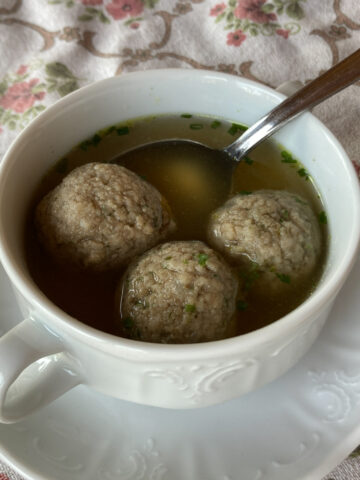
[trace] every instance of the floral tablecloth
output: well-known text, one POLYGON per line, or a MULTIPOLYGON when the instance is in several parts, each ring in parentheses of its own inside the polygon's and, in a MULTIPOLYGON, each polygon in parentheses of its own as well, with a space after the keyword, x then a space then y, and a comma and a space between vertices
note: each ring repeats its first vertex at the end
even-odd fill
MULTIPOLYGON (((308 81, 356 50, 360 44, 360 0, 31 0, 0 0, 0 160, 11 142, 26 124, 55 101, 74 90, 97 80, 135 70, 175 67, 216 70, 257 80, 275 88, 288 80, 308 81)), ((340 140, 360 174, 360 81, 315 109, 314 113, 331 129, 340 140)), ((360 479, 360 458, 354 453, 325 479, 360 479)), ((0 480, 19 479, 18 475, 0 463, 0 480)))

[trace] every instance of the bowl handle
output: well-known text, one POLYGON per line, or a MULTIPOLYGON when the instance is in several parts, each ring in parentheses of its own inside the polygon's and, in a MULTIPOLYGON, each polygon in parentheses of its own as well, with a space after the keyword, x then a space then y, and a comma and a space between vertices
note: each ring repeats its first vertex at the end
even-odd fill
POLYGON ((42 325, 30 318, 23 321, 0 338, 0 423, 12 423, 20 420, 36 410, 52 401, 82 382, 80 370, 74 359, 64 350, 64 346, 59 338, 42 325), (25 370, 32 364, 31 370, 25 370))

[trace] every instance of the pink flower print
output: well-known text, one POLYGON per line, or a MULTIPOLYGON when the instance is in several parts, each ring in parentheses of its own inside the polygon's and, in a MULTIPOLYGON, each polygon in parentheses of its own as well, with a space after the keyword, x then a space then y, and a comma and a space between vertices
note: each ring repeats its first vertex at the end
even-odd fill
POLYGON ((277 34, 285 38, 286 40, 289 36, 290 31, 285 29, 277 29, 276 31, 276 35, 277 34))
MULTIPOLYGON (((28 68, 28 66, 26 65, 21 65, 16 72, 17 75, 24 75, 26 72, 28 68)), ((0 479, 1 480, 1 477, 0 479)))
POLYGON ((5 474, 1 473, 0 474, 0 480, 10 480, 5 474))
MULTIPOLYGON (((1 125, 0 128, 0 135, 3 131, 3 129, 1 125)), ((1 480, 1 476, 0 475, 0 480, 1 480)))
POLYGON ((143 4, 141 0, 112 0, 112 2, 106 6, 106 9, 111 16, 116 20, 122 19, 128 16, 132 17, 141 14, 144 8, 143 4))
POLYGON ((266 0, 239 0, 236 8, 233 14, 238 18, 243 18, 251 20, 254 22, 263 24, 268 23, 277 19, 276 15, 272 13, 266 13, 262 10, 262 6, 265 4, 266 0))
POLYGON ((134 22, 130 24, 130 28, 131 28, 135 30, 139 28, 140 27, 140 23, 136 22, 134 22))
POLYGON ((103 4, 103 0, 80 0, 83 5, 90 5, 92 6, 99 5, 103 4))
POLYGON ((227 36, 227 45, 238 46, 240 46, 245 39, 246 39, 246 35, 240 29, 234 32, 230 32, 227 36))
POLYGON ((45 92, 41 92, 33 93, 32 90, 39 81, 39 79, 33 79, 27 82, 16 83, 9 88, 0 100, 0 106, 6 109, 10 109, 18 113, 22 113, 32 107, 35 101, 44 99, 45 92))
POLYGON ((221 14, 225 9, 226 7, 225 3, 220 3, 222 4, 218 4, 213 7, 210 12, 210 16, 217 16, 221 14))

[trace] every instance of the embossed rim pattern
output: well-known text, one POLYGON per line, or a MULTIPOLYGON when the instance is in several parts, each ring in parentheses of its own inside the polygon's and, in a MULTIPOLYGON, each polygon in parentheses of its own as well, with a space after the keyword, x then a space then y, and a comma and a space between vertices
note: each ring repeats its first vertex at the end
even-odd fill
MULTIPOLYGON (((276 106, 285 96, 270 88, 253 81, 222 73, 198 70, 174 69, 162 69, 128 73, 124 76, 108 78, 94 83, 73 92, 52 105, 30 123, 16 139, 10 147, 2 162, 2 181, 6 183, 7 173, 12 169, 11 158, 17 150, 20 150, 25 138, 31 139, 49 121, 75 105, 79 109, 83 108, 88 98, 103 97, 105 88, 108 93, 134 85, 141 87, 154 85, 158 83, 164 86, 173 84, 176 80, 186 82, 193 81, 225 83, 230 82, 237 88, 244 89, 248 88, 253 92, 254 98, 259 94, 266 99, 266 105, 276 106)), ((99 348, 101 344, 96 340, 103 339, 112 343, 111 348, 126 347, 128 357, 142 355, 162 359, 172 358, 176 361, 180 358, 195 358, 211 351, 211 355, 216 352, 220 352, 225 348, 238 354, 238 341, 236 337, 193 345, 179 345, 147 344, 133 340, 121 339, 121 343, 115 337, 83 324, 67 315, 54 305, 32 284, 21 276, 17 262, 10 253, 8 244, 4 239, 0 249, 0 257, 6 270, 25 298, 36 302, 40 311, 46 310, 46 315, 54 326, 64 328, 76 337, 99 348)), ((319 285, 315 292, 296 309, 270 325, 242 336, 249 345, 252 341, 255 345, 265 334, 269 340, 277 337, 284 327, 291 328, 302 322, 302 317, 310 313, 314 314, 320 305, 336 294, 342 283, 342 278, 353 266, 353 252, 358 247, 359 224, 354 224, 350 237, 349 248, 345 252, 337 273, 342 272, 329 280, 326 285, 319 285), (317 306, 313 305, 317 301, 317 306)), ((307 120, 322 135, 337 153, 344 169, 352 185, 357 185, 358 180, 350 161, 340 143, 332 134, 316 117, 309 113, 305 113, 307 120)), ((354 190, 351 208, 358 209, 360 204, 360 195, 354 190)))

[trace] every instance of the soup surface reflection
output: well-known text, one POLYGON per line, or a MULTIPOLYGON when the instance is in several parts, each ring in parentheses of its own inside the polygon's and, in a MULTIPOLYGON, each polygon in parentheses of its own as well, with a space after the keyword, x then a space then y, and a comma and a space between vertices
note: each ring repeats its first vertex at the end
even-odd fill
POLYGON ((80 272, 60 266, 47 255, 38 241, 33 222, 33 209, 42 197, 59 183, 72 169, 90 162, 102 162, 117 163, 133 171, 157 188, 167 201, 178 228, 167 240, 200 240, 206 243, 209 215, 233 195, 247 195, 252 192, 265 189, 284 190, 298 195, 309 203, 318 219, 322 234, 321 254, 314 272, 311 276, 298 282, 280 274, 277 281, 286 283, 286 294, 280 296, 272 293, 273 289, 269 287, 269 294, 259 298, 253 285, 256 281, 257 272, 244 272, 238 267, 231 265, 240 279, 236 314, 231 335, 243 334, 267 325, 291 311, 309 296, 320 278, 326 254, 327 233, 326 228, 326 215, 310 176, 300 163, 287 152, 271 142, 265 142, 256 149, 237 166, 233 178, 230 193, 218 165, 212 165, 195 149, 176 143, 168 143, 131 150, 135 147, 151 141, 172 138, 191 138, 215 148, 220 148, 232 142, 245 128, 225 120, 184 114, 180 115, 140 119, 112 126, 97 133, 74 148, 58 162, 46 176, 35 194, 26 231, 25 245, 28 265, 32 276, 42 291, 58 306, 67 313, 81 321, 100 330, 117 335, 122 335, 119 319, 120 314, 118 288, 123 271, 99 273, 80 272))

